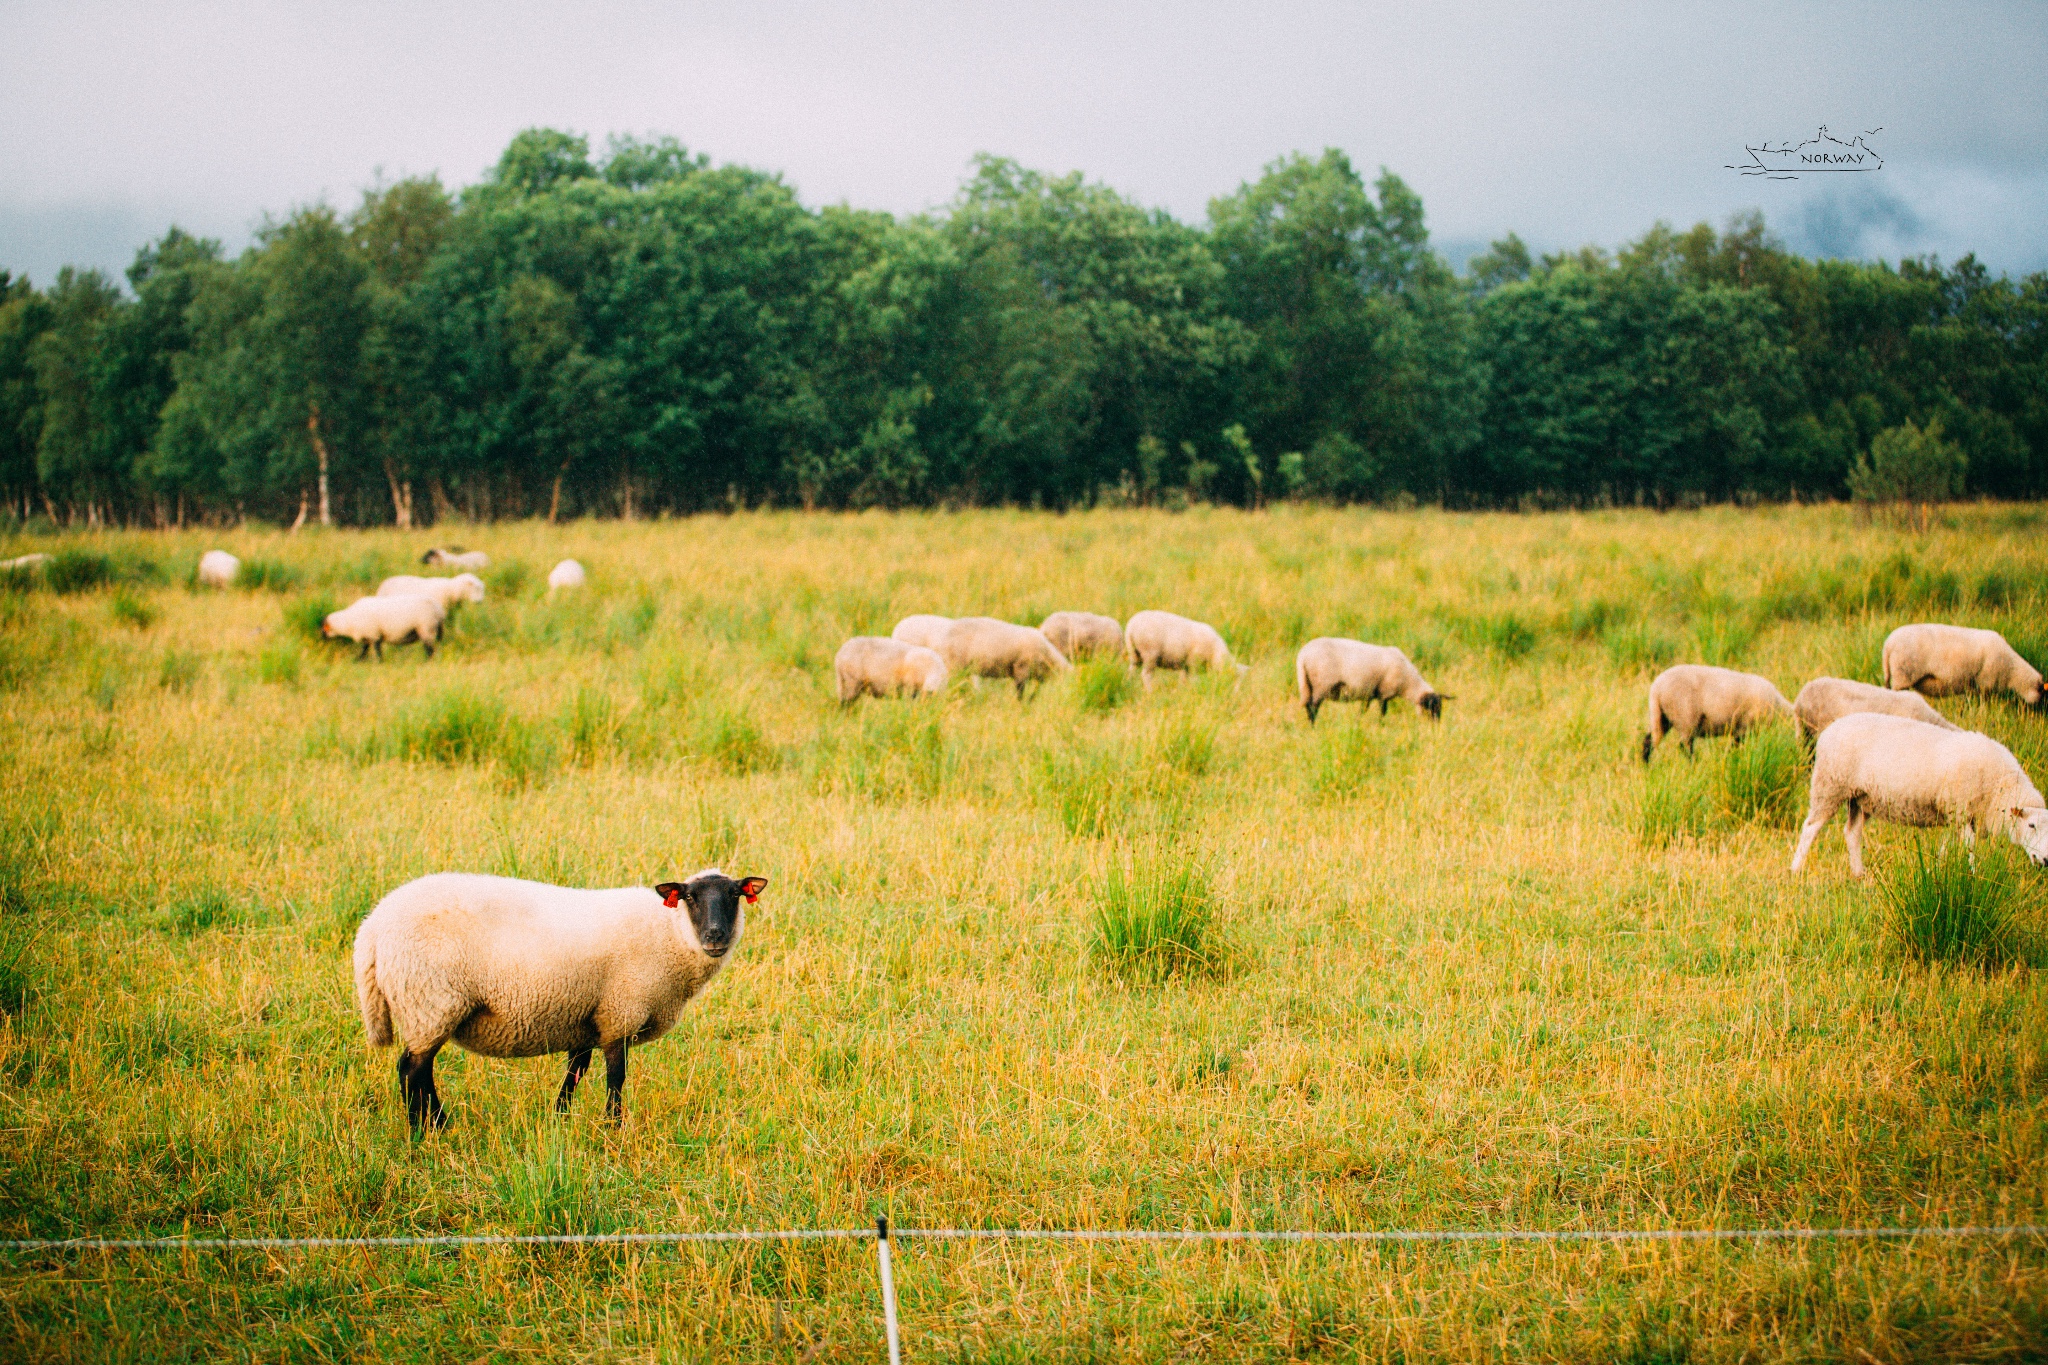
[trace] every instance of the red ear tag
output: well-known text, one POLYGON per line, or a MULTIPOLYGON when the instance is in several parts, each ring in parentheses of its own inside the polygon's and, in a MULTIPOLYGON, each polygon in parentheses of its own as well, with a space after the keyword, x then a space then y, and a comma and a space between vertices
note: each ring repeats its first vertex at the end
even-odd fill
POLYGON ((748 904, 753 904, 757 902, 758 896, 758 892, 743 892, 744 898, 748 904))
POLYGON ((678 905, 681 894, 680 890, 673 889, 668 892, 664 898, 664 905, 668 908, 674 908, 678 905))

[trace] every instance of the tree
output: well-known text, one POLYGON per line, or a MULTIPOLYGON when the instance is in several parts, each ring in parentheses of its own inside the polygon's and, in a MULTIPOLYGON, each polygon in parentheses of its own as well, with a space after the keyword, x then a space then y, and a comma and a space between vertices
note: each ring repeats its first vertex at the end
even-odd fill
POLYGON ((43 403, 30 358, 34 343, 50 325, 49 301, 25 279, 0 269, 0 490, 11 509, 18 499, 25 517, 38 486, 36 452, 40 442, 43 403))
POLYGON ((126 470, 117 427, 109 420, 103 371, 109 352, 108 339, 124 303, 118 287, 98 270, 78 271, 66 266, 49 294, 50 324, 31 346, 29 357, 43 406, 36 460, 37 478, 46 498, 55 497, 82 511, 91 525, 114 515, 127 490, 126 470))
POLYGON ((1908 421, 1877 434, 1867 455, 1859 458, 1847 477, 1852 495, 1858 503, 1885 503, 1916 506, 1922 530, 1926 526, 1930 505, 1948 500, 1962 493, 1968 460, 1959 447, 1943 438, 1942 425, 1938 418, 1923 428, 1908 421))

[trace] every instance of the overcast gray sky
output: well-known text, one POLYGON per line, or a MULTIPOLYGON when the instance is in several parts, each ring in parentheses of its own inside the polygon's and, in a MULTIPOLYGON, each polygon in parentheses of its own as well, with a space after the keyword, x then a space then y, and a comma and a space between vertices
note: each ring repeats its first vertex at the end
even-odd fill
POLYGON ((668 133, 715 158, 780 172, 805 200, 913 212, 947 202, 979 150, 1057 173, 1075 169, 1191 221, 1278 155, 1339 146, 1369 175, 1385 164, 1422 193, 1435 240, 1454 259, 1512 229, 1541 249, 1624 241, 1661 218, 1682 226, 1758 206, 1795 249, 1869 257, 1974 251, 1997 270, 2048 269, 2048 7, 2041 4, 1474 5, 1113 3, 685 5, 476 3, 0 3, 0 264, 47 284, 64 262, 118 270, 172 222, 240 248, 260 218, 321 197, 346 208, 374 177, 436 172, 452 187, 472 182, 519 128, 542 124, 587 133, 668 133), (1727 169, 1748 142, 1808 138, 1821 123, 1842 134, 1877 128, 1883 171, 1786 182, 1746 179, 1727 169))

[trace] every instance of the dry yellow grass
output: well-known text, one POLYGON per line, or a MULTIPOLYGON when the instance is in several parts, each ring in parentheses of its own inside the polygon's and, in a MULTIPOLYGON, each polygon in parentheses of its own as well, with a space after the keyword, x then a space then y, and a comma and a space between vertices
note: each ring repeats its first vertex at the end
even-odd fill
MULTIPOLYGON (((1722 746, 1636 761, 1644 685, 1666 657, 1736 662, 1780 683, 1871 667, 1887 626, 1928 617, 1998 625, 2037 658, 2048 565, 2034 508, 1974 508, 1911 538, 1835 509, 1491 516, 1289 510, 784 516, 472 528, 494 559, 492 600, 464 611, 441 657, 362 665, 291 630, 294 605, 402 571, 425 539, 388 533, 119 535, 74 543, 167 565, 172 584, 0 598, 2 916, 0 1235, 380 1233, 861 1226, 883 1211, 899 1226, 1600 1228, 2048 1222, 2047 995, 2034 972, 1921 968, 1884 948, 1874 893, 1848 883, 1838 828, 1795 879, 1788 830, 1716 806, 1722 746), (561 1062, 443 1057, 450 1133, 408 1141, 388 1054, 365 1050, 346 959, 354 924, 381 893, 421 871, 461 868, 591 885, 654 884, 713 861, 772 880, 727 971, 668 1039, 634 1053, 622 1131, 598 1125, 599 1095, 553 1119, 561 1062), (837 643, 917 610, 1034 620, 1061 607, 1127 615, 1153 605, 1213 621, 1252 670, 1244 679, 1169 680, 1149 697, 1063 679, 1026 706, 997 686, 840 713, 828 673, 837 643), (1293 648, 1322 633, 1403 644, 1450 700, 1442 722, 1333 706, 1311 730, 1292 694, 1293 648), (1104 955, 1095 915, 1115 871, 1195 867, 1211 916, 1198 953, 1154 973, 1104 955), (181 578, 212 544, 279 565, 291 591, 190 592, 181 578), (564 554, 591 569, 590 589, 546 599, 543 575, 564 554)), ((898 1275, 911 1360, 2004 1358, 2048 1349, 2048 1248, 2015 1243, 1251 1248, 902 1243, 898 1275)), ((719 1359, 875 1359, 880 1342, 870 1245, 730 1249, 14 1256, 0 1265, 0 1355, 24 1359, 719 1359)), ((2048 723, 2001 700, 1940 702, 2048 777, 2048 723)), ((1928 836, 1874 827, 1874 866, 1928 836)))

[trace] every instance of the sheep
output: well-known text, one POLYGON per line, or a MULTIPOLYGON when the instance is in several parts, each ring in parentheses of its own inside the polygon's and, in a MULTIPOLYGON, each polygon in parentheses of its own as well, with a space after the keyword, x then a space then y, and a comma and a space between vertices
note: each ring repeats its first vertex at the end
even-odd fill
POLYGON ((1895 715, 1951 730, 1960 729, 1915 693, 1890 690, 1841 678, 1823 677, 1808 682, 1793 699, 1795 718, 1802 732, 1816 737, 1838 719, 1848 714, 1875 713, 1895 715))
POLYGON ((53 557, 47 552, 34 552, 0 562, 0 572, 29 571, 40 567, 53 557))
POLYGON ((437 547, 424 551, 420 562, 424 565, 437 565, 467 571, 480 570, 488 566, 488 555, 482 551, 464 553, 458 548, 451 549, 437 547))
POLYGON ((1433 689, 1401 650, 1345 638, 1321 637, 1303 646, 1297 655, 1296 672, 1299 695, 1311 726, 1324 702, 1348 700, 1378 701, 1383 717, 1392 698, 1407 698, 1433 720, 1440 719, 1443 696, 1433 689))
POLYGON ((767 884, 763 877, 730 878, 715 867, 651 888, 576 889, 487 875, 440 873, 410 881, 385 896, 361 923, 354 944, 354 972, 361 1015, 372 1047, 402 1043, 397 1068, 411 1129, 448 1126, 433 1077, 434 1056, 448 1041, 486 1057, 522 1057, 567 1052, 570 1056, 555 1108, 565 1113, 596 1048, 606 1059, 606 1121, 620 1123, 628 1046, 653 1041, 671 1029, 684 1006, 709 984, 741 937, 745 909, 767 884))
POLYGON ((891 632, 891 638, 907 644, 915 645, 937 651, 947 629, 954 623, 953 618, 931 615, 912 615, 899 621, 891 632))
POLYGON ((944 690, 949 671, 944 659, 933 650, 884 637, 860 636, 847 640, 836 653, 834 665, 841 705, 850 706, 864 694, 885 698, 907 693, 911 696, 932 695, 944 690))
POLYGON ((226 588, 232 585, 239 571, 240 560, 227 551, 215 549, 203 554, 198 564, 196 578, 201 587, 226 588))
POLYGON ((1213 670, 1233 667, 1240 678, 1249 668, 1237 662, 1218 632, 1209 625, 1160 610, 1146 610, 1133 615, 1125 629, 1127 660, 1140 669, 1146 688, 1153 687, 1155 669, 1188 670, 1198 664, 1213 670))
POLYGON ((584 587, 586 580, 585 570, 578 561, 571 559, 565 559, 556 565, 549 573, 547 583, 550 590, 584 587))
POLYGON ((324 638, 347 638, 361 643, 358 661, 368 656, 373 646, 380 662, 384 642, 401 645, 418 639, 428 659, 432 659, 446 613, 437 599, 426 595, 368 596, 326 616, 321 630, 324 638))
POLYGON ((2027 704, 2040 709, 2044 704, 2042 674, 2012 648, 1999 631, 1938 624, 1911 624, 1892 631, 1884 642, 1881 659, 1885 685, 1894 690, 1915 690, 1932 697, 1972 691, 1986 693, 2010 689, 2027 704))
POLYGON ((1018 697, 1025 697, 1027 684, 1071 669, 1069 661, 1038 629, 984 617, 966 617, 950 623, 936 650, 950 669, 981 677, 1014 679, 1018 697))
POLYGON ((393 576, 384 580, 377 589, 376 597, 425 596, 437 601, 445 612, 451 612, 463 601, 479 603, 485 600, 485 584, 473 573, 463 573, 452 577, 393 576))
POLYGON ((1706 665, 1678 665, 1665 670, 1652 683, 1649 694, 1646 729, 1641 741, 1642 762, 1649 762, 1655 745, 1667 731, 1680 734, 1687 754, 1691 757, 1697 736, 1733 735, 1738 743, 1745 732, 1776 717, 1791 716, 1793 706, 1771 682, 1757 675, 1706 665))
POLYGON ((1093 613, 1062 611, 1047 616, 1038 629, 1071 662, 1097 653, 1121 658, 1126 650, 1122 626, 1113 618, 1093 613))
POLYGON ((2048 865, 2048 811, 2038 790, 2006 747, 1983 735, 1959 729, 1943 730, 1906 717, 1862 712, 1837 719, 1817 739, 1808 813, 1790 866, 1794 872, 1802 870, 1813 841, 1838 808, 1848 806, 1845 834, 1852 875, 1863 876, 1862 827, 1869 817, 1918 826, 1955 826, 1967 843, 1979 832, 2003 833, 2021 847, 2036 866, 2048 865))

